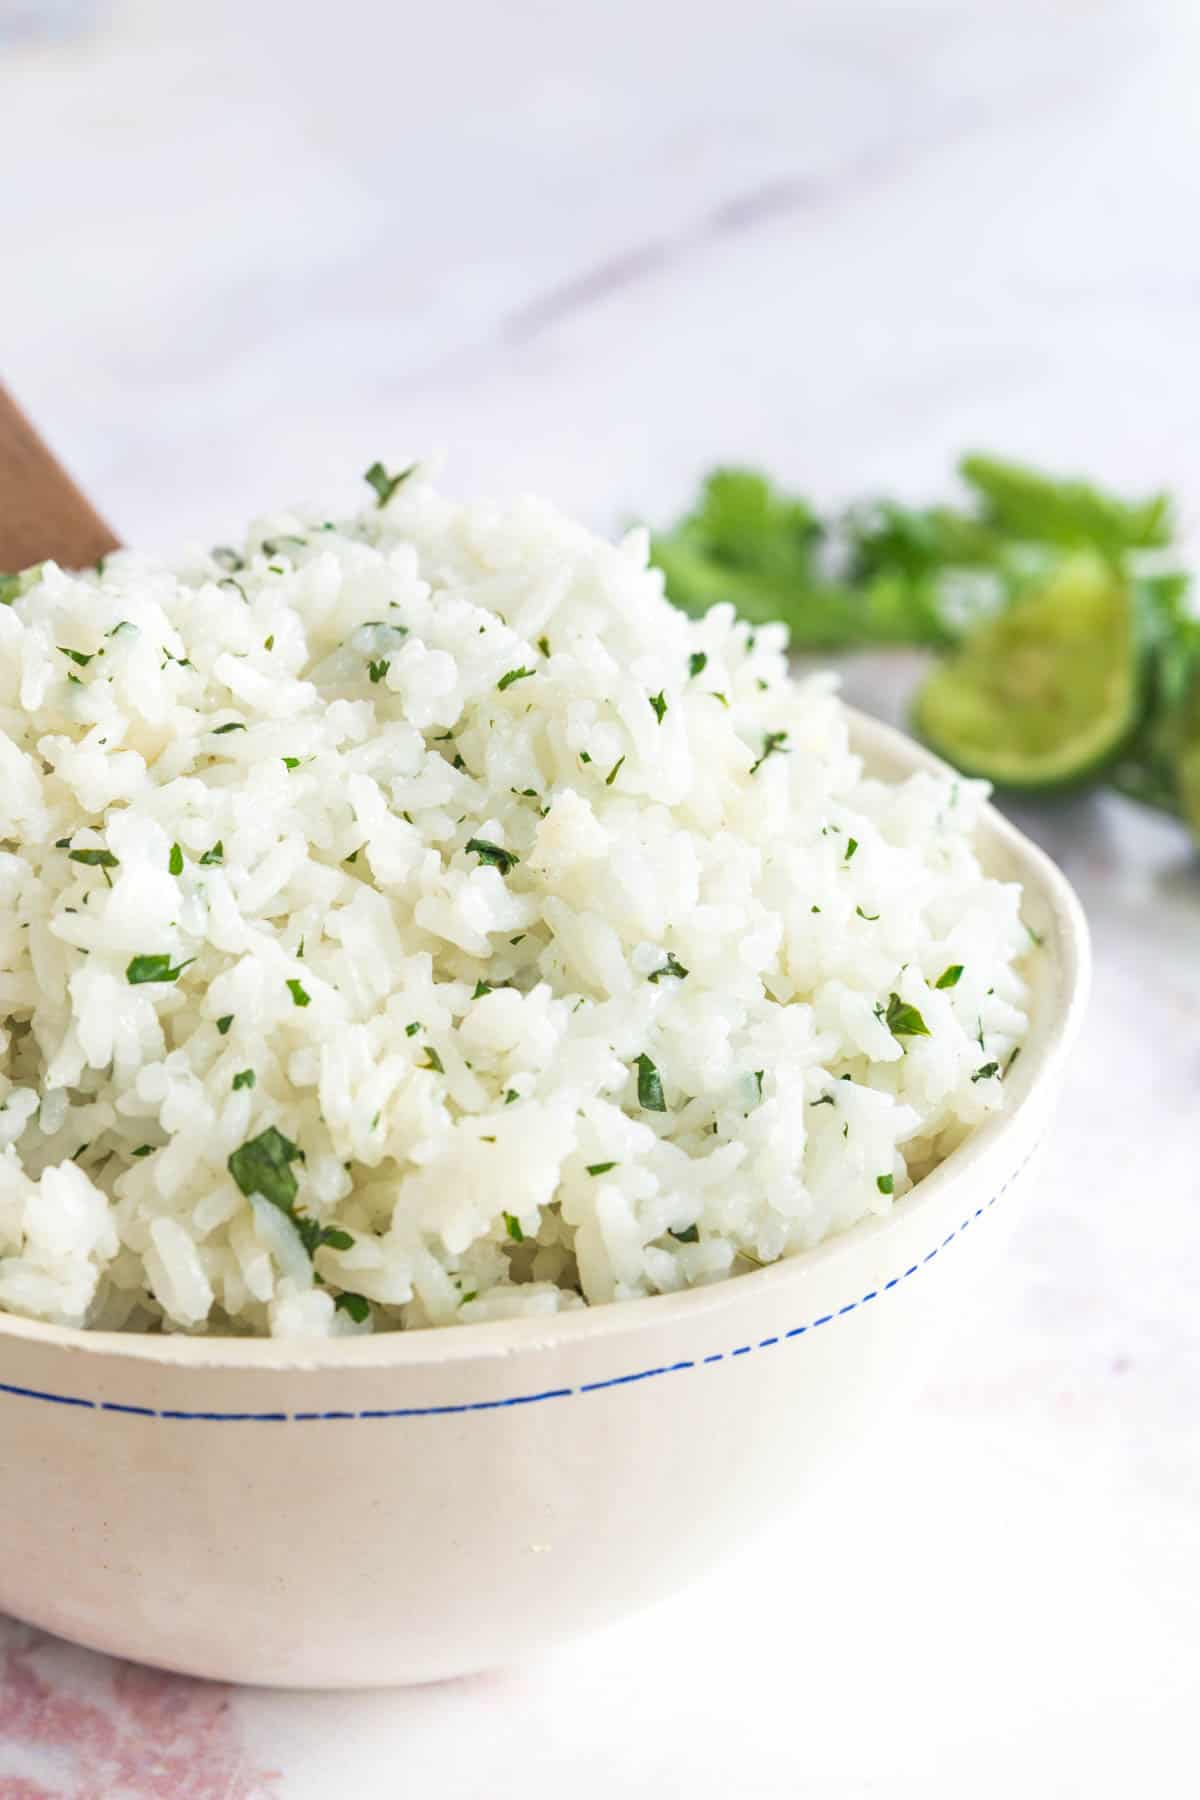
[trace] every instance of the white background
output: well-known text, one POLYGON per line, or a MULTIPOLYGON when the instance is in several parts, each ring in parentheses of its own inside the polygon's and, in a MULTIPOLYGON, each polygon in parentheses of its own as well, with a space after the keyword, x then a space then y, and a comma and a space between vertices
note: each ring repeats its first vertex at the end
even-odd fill
MULTIPOLYGON (((945 486, 954 454, 980 444, 1142 488, 1171 483, 1190 522, 1199 507, 1200 16, 1188 0, 605 1, 604 5, 215 0, 96 6, 92 36, 4 43, 5 20, 50 9, 0 0, 0 297, 5 375, 124 535, 154 544, 222 535, 255 508, 304 496, 350 497, 367 462, 444 444, 461 491, 539 487, 606 530, 635 514, 668 517, 712 460, 753 459, 829 501, 879 486, 917 497, 945 486)), ((1200 886, 1182 834, 1112 798, 1020 811, 1077 882, 1096 932, 1097 991, 1040 1197, 925 1399, 847 1485, 807 1504, 677 1601, 543 1662, 436 1689, 362 1696, 239 1694, 124 1670, 0 1621, 0 1800, 324 1800, 325 1796, 787 1796, 902 1799, 1195 1794, 1195 1713, 1200 1694, 1200 1144, 1200 886)), ((910 669, 875 658, 849 671, 850 690, 895 716, 910 669)), ((338 1601, 334 1562, 313 1574, 314 1630, 338 1601)))

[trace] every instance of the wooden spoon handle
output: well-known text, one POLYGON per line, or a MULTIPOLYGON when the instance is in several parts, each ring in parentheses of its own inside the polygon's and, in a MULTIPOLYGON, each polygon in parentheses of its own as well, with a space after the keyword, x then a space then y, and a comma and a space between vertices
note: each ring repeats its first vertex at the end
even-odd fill
POLYGON ((97 514, 0 383, 0 571, 15 572, 48 558, 67 568, 82 568, 118 547, 119 540, 97 514))

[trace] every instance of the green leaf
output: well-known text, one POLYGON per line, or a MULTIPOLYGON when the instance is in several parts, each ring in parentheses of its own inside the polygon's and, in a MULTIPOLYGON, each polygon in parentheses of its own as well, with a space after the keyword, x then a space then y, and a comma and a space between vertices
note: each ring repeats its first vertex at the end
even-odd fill
POLYGON ((232 1091, 238 1091, 244 1089, 251 1089, 255 1086, 256 1080, 255 1070, 247 1069, 234 1074, 232 1085, 232 1091))
POLYGON ((520 1223, 516 1216, 506 1211, 502 1213, 507 1234, 512 1241, 519 1243, 524 1242, 524 1233, 520 1223))
POLYGON ((657 984, 663 976, 670 976, 681 980, 687 978, 689 971, 677 960, 672 952, 667 952, 667 962, 660 968, 654 971, 647 978, 652 983, 657 984))
POLYGON ((272 1125, 234 1151, 228 1159, 228 1167, 243 1196, 258 1195, 290 1216, 298 1190, 298 1183, 289 1166, 297 1160, 303 1160, 303 1151, 272 1125))
POLYGON ((223 1036, 227 1034, 231 1027, 234 1020, 234 1015, 224 1015, 216 1020, 216 1026, 219 1034, 223 1036))
POLYGON ((989 1061, 973 1072, 971 1079, 972 1083, 993 1078, 999 1073, 999 1064, 994 1061, 989 1061))
POLYGON ((224 857, 223 843, 219 840, 199 858, 199 864, 204 865, 218 865, 223 863, 224 857))
POLYGON ((934 986, 940 990, 952 989, 957 985, 963 973, 963 965, 949 965, 938 978, 934 986))
POLYGON ((183 873, 184 865, 183 851, 178 843, 173 843, 169 855, 169 873, 174 876, 178 876, 183 873))
POLYGON ((489 841, 473 837, 465 844, 465 851, 477 855, 481 863, 496 867, 503 876, 507 876, 520 859, 515 853, 494 844, 489 841))
POLYGON ((69 860, 82 865, 110 869, 119 866, 118 858, 106 849, 82 849, 69 851, 69 860))
POLYGON ((304 988, 298 978, 291 978, 286 981, 286 985, 296 1006, 303 1008, 308 1006, 311 1002, 311 997, 304 988))
POLYGON ((390 660, 386 659, 368 661, 368 668, 370 683, 375 685, 383 681, 387 674, 390 667, 390 660))
POLYGON ((389 475, 381 461, 375 461, 365 472, 364 478, 374 491, 377 497, 377 506, 381 508, 388 502, 398 487, 411 476, 417 467, 415 462, 394 475, 389 475))
POLYGON ((664 692, 660 691, 657 695, 649 696, 649 704, 655 713, 657 722, 660 726, 669 707, 664 692))
POLYGON ((356 1323, 363 1323, 370 1316, 370 1305, 366 1298, 361 1295, 344 1290, 335 1297, 335 1310, 346 1312, 356 1323))
POLYGON ((707 665, 708 659, 707 652, 693 652, 689 657, 689 678, 695 678, 701 673, 707 665))
POLYGON ((230 721, 214 729, 213 735, 225 735, 240 731, 246 731, 247 727, 243 722, 237 721, 230 721))
POLYGON ((524 666, 520 666, 505 673, 497 682, 497 690, 503 692, 516 683, 533 676, 536 672, 524 666))
POLYGON ((66 656, 79 667, 86 667, 93 659, 94 653, 83 653, 67 647, 58 646, 60 653, 66 656))
POLYGON ((602 1175, 619 1166, 618 1161, 607 1161, 587 1166, 587 1175, 594 1177, 602 1175))
POLYGON ((877 1190, 882 1194, 891 1195, 894 1191, 894 1176, 890 1173, 878 1175, 876 1181, 877 1190))
POLYGON ((612 787, 619 771, 626 759, 626 755, 622 754, 617 760, 609 771, 605 778, 605 787, 612 787))
POLYGON ((432 1046, 426 1045, 426 1060, 416 1066, 433 1072, 444 1074, 444 1066, 437 1050, 432 1046))
POLYGON ((172 965, 170 956, 161 954, 136 955, 126 967, 126 980, 131 985, 137 985, 157 983, 174 983, 186 967, 197 959, 190 958, 177 965, 172 965))
POLYGON ((902 1001, 894 991, 890 995, 883 1021, 896 1039, 906 1036, 929 1036, 930 1034, 920 1012, 914 1007, 902 1001))
POLYGON ((787 754, 786 741, 788 734, 787 730, 767 733, 764 739, 763 748, 758 758, 753 764, 749 772, 752 777, 767 759, 773 754, 787 754))
POLYGON ((642 1109, 665 1113, 667 1110, 661 1078, 655 1065, 648 1055, 642 1053, 636 1058, 638 1099, 642 1109))

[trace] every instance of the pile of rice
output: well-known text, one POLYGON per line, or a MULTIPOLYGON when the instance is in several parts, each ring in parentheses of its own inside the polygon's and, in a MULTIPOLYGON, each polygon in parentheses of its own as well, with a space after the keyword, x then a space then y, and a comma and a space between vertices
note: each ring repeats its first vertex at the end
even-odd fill
POLYGON ((123 551, 84 576, 48 564, 7 583, 0 642, 0 1308, 39 1319, 104 1328, 323 1336, 540 1314, 715 1281, 810 1247, 897 1199, 1004 1100, 1003 1075, 1027 1025, 1019 890, 984 875, 972 843, 984 789, 923 774, 896 785, 863 776, 831 678, 791 679, 780 628, 749 629, 722 605, 694 623, 668 605, 639 531, 613 547, 537 500, 460 506, 416 471, 394 482, 375 466, 376 504, 343 523, 287 512, 256 523, 244 545, 165 564, 123 551))

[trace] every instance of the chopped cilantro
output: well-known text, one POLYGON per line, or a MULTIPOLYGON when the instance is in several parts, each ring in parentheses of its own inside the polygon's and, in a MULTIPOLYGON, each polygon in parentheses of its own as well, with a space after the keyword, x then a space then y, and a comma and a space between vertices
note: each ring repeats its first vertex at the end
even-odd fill
POLYGON ((365 1322, 370 1312, 369 1302, 361 1295, 343 1290, 334 1300, 335 1310, 346 1312, 356 1324, 365 1322))
POLYGON ((83 653, 74 649, 58 646, 60 653, 66 656, 79 667, 86 667, 93 658, 94 653, 83 653))
POLYGON ((417 1066, 438 1073, 444 1073, 444 1066, 437 1050, 432 1045, 426 1045, 426 1060, 417 1066))
POLYGON ((291 1216, 298 1185, 290 1166, 292 1162, 303 1159, 303 1151, 271 1125, 257 1136, 241 1145, 228 1159, 228 1167, 242 1193, 246 1196, 258 1195, 291 1216))
POLYGON ((119 866, 118 858, 106 849, 83 849, 69 851, 69 860, 86 866, 99 867, 105 870, 119 866))
POLYGON ((920 1012, 914 1007, 902 1001, 896 993, 892 991, 883 1018, 887 1027, 897 1039, 906 1036, 926 1036, 930 1034, 920 1012))
POLYGON ((153 1146, 148 1144, 144 1144, 131 1151, 132 1156, 136 1158, 143 1158, 153 1153, 153 1146))
POLYGON ((605 786, 610 787, 614 784, 616 777, 626 758, 624 754, 621 755, 605 777, 605 786))
POLYGON ((286 985, 292 997, 294 1004, 299 1007, 307 1007, 310 1003, 311 997, 303 987, 299 979, 291 978, 286 981, 286 985))
POLYGON ((224 735, 235 732, 247 730, 247 726, 242 722, 238 721, 233 721, 225 723, 221 726, 214 729, 213 735, 224 735))
POLYGON ((234 1020, 234 1015, 224 1015, 216 1021, 216 1026, 219 1034, 223 1036, 227 1034, 234 1020))
POLYGON ((465 846, 466 853, 476 853, 481 863, 496 867, 502 875, 507 876, 520 859, 515 853, 494 844, 487 840, 471 837, 465 846))
POLYGON ((715 698, 727 709, 729 705, 728 697, 723 692, 712 690, 709 696, 715 698))
POLYGON ((300 764, 300 759, 295 757, 288 757, 286 756, 281 759, 286 770, 290 772, 296 769, 300 764))
POLYGON ((637 1076, 637 1090, 639 1103, 644 1109, 665 1113, 667 1109, 660 1075, 655 1065, 648 1055, 642 1053, 636 1058, 637 1076))
POLYGON ((681 980, 687 978, 689 971, 677 960, 672 952, 667 952, 667 962, 660 968, 654 971, 647 978, 652 983, 657 984, 663 976, 670 976, 681 980))
POLYGON ((472 1000, 478 1000, 493 991, 492 985, 483 980, 478 980, 472 996, 472 1000))
POLYGON ((224 853, 222 840, 218 840, 214 845, 199 858, 200 865, 218 865, 223 863, 224 853))
POLYGON ((524 1234, 520 1223, 516 1216, 504 1210, 503 1215, 507 1234, 512 1241, 519 1243, 524 1242, 524 1234))
POLYGON ((603 1175, 619 1165, 617 1161, 607 1161, 587 1166, 587 1175, 594 1177, 603 1175))
POLYGON ((365 472, 364 478, 374 491, 377 497, 377 506, 381 508, 388 502, 395 491, 414 471, 417 465, 413 463, 394 475, 389 475, 383 463, 377 460, 365 472))
POLYGON ((505 1106, 511 1104, 518 1100, 520 1096, 516 1090, 510 1088, 506 1092, 504 1102, 505 1106))
POLYGON ((878 1175, 876 1181, 877 1190, 882 1194, 891 1195, 894 1191, 894 1176, 890 1173, 878 1175))
POLYGON ((406 1036, 410 1038, 414 1036, 421 1030, 420 1021, 413 1021, 406 1025, 405 1030, 406 1036))
POLYGON ((773 754, 788 754, 786 743, 788 732, 784 730, 775 732, 768 732, 765 736, 762 750, 758 758, 753 764, 749 772, 752 777, 767 759, 773 754))
POLYGON ((880 916, 879 914, 868 914, 860 905, 856 907, 856 915, 861 919, 868 922, 877 922, 880 916))
POLYGON ((390 661, 386 659, 368 661, 368 670, 370 681, 373 685, 381 682, 387 674, 390 667, 390 661))
POLYGON ((534 671, 522 665, 505 673, 497 682, 497 690, 502 692, 519 681, 533 676, 534 671))
POLYGON ((844 857, 844 862, 849 863, 854 856, 859 846, 856 838, 850 837, 847 842, 844 857))
POLYGON ((753 1072, 757 1090, 757 1097, 761 1100, 763 1092, 763 1083, 765 1071, 758 1070, 753 1072))
POLYGON ((263 646, 264 650, 269 653, 273 650, 275 641, 274 634, 270 634, 265 638, 263 646))
POLYGON ((170 875, 177 876, 183 873, 184 861, 181 846, 175 842, 170 849, 168 866, 170 875))
POLYGON ((679 1231, 672 1229, 669 1234, 682 1243, 695 1243, 699 1241, 699 1233, 698 1226, 694 1223, 679 1231))
POLYGON ((540 652, 548 659, 551 654, 551 650, 548 638, 543 635, 538 638, 537 642, 537 646, 540 652))
POLYGON ((232 576, 225 576, 216 583, 217 587, 230 587, 237 591, 245 603, 249 605, 249 598, 242 584, 232 576))
POLYGON ((971 1077, 972 1083, 993 1078, 999 1073, 999 1064, 994 1061, 989 1061, 976 1070, 971 1077))
POLYGON ((815 1107, 826 1105, 835 1106, 836 1102, 833 1095, 826 1093, 816 1100, 810 1103, 810 1106, 815 1107))
POLYGON ((702 673, 707 664, 708 658, 705 652, 692 652, 689 658, 689 677, 694 678, 702 673))
POLYGON ((232 1085, 232 1090, 251 1089, 255 1086, 256 1080, 255 1070, 247 1069, 234 1074, 232 1085))
POLYGON ((668 705, 664 692, 660 690, 659 694, 649 697, 649 704, 655 713, 657 721, 660 726, 668 709, 668 705))
POLYGON ((1021 1047, 1017 1045, 1014 1049, 1003 1072, 1005 1077, 1008 1075, 1021 1053, 1021 1047))
POLYGON ((196 958, 190 958, 173 967, 170 955, 160 954, 137 955, 127 964, 126 975, 127 981, 131 986, 154 983, 174 983, 183 971, 196 958))
POLYGON ((593 761, 590 752, 586 751, 580 751, 580 761, 585 764, 589 764, 593 761))
POLYGON ((938 990, 951 989, 957 985, 963 973, 963 965, 949 965, 938 978, 934 985, 938 990))

